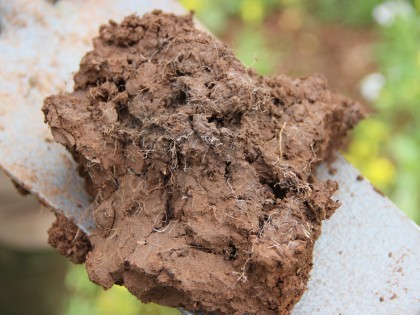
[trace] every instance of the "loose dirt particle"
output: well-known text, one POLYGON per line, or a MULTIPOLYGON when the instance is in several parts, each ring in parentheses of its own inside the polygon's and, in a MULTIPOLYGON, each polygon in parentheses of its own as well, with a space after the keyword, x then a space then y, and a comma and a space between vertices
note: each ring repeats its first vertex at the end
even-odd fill
POLYGON ((363 181, 364 179, 364 177, 360 174, 359 174, 356 179, 358 180, 356 181, 363 181))
POLYGON ((93 247, 87 257, 86 265, 91 280, 107 288, 115 284, 123 285, 144 302, 152 301, 165 305, 228 314, 254 313, 261 314, 288 313, 304 292, 311 268, 314 242, 319 237, 322 220, 330 217, 340 204, 330 198, 339 186, 333 181, 319 182, 312 175, 315 166, 322 160, 330 159, 346 133, 362 116, 360 106, 347 98, 327 90, 325 80, 320 74, 295 80, 285 76, 261 77, 242 65, 225 45, 193 27, 192 17, 169 15, 157 11, 142 17, 128 16, 120 25, 112 21, 100 28, 100 36, 94 39, 94 49, 82 59, 79 72, 75 76, 74 91, 46 98, 43 110, 55 139, 67 147, 79 165, 79 171, 86 179, 86 189, 96 199, 92 206, 97 227, 89 237, 93 247))
POLYGON ((385 197, 385 194, 378 188, 372 184, 372 187, 374 191, 383 197, 385 197))
POLYGON ((25 196, 26 196, 31 193, 21 184, 15 180, 16 179, 11 178, 11 181, 13 185, 20 195, 25 196))

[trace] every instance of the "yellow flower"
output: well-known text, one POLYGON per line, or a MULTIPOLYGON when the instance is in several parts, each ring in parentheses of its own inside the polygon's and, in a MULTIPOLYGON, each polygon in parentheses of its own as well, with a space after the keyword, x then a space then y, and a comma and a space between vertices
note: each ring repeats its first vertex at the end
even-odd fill
POLYGON ((262 1, 252 0, 244 0, 241 4, 241 15, 242 19, 246 22, 255 22, 259 23, 263 20, 264 14, 263 6, 261 2, 262 1))
POLYGON ((366 176, 372 183, 380 188, 385 189, 394 182, 396 172, 394 164, 388 159, 384 157, 379 157, 375 159, 368 162, 366 166, 365 173, 366 176))

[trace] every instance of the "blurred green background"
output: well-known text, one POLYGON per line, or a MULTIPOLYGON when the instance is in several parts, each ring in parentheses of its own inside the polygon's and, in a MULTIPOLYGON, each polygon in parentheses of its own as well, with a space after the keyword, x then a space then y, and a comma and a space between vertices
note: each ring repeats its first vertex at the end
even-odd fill
MULTIPOLYGON (((364 103, 371 116, 361 123, 352 133, 344 154, 370 181, 387 195, 409 216, 418 223, 420 222, 420 80, 420 0, 402 1, 352 0, 180 0, 185 7, 196 12, 197 19, 233 49, 240 60, 247 66, 255 68, 261 74, 286 74, 290 76, 302 76, 314 73, 322 73, 327 77, 330 87, 364 103)), ((83 266, 70 265, 58 281, 65 281, 64 298, 59 314, 71 315, 88 314, 95 315, 180 314, 175 310, 151 304, 141 304, 123 288, 115 286, 107 292, 90 283, 83 266)), ((15 257, 17 253, 9 253, 8 259, 15 257)), ((64 258, 57 258, 64 264, 64 258)))

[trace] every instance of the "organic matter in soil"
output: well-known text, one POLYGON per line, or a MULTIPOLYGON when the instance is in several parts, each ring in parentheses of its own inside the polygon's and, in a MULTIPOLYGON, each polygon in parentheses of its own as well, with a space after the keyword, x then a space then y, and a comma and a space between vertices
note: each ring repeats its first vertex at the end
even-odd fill
POLYGON ((55 139, 69 150, 79 165, 79 172, 86 180, 86 189, 96 199, 92 205, 96 227, 89 237, 92 247, 85 258, 90 280, 108 289, 115 284, 122 285, 144 302, 154 302, 169 306, 227 314, 287 314, 304 292, 311 268, 314 243, 320 234, 322 220, 329 218, 340 204, 331 198, 339 186, 333 181, 319 182, 313 175, 314 169, 320 162, 331 158, 346 134, 362 117, 361 106, 349 99, 327 89, 325 78, 319 75, 295 79, 284 76, 264 77, 243 66, 228 47, 209 35, 194 28, 191 15, 177 16, 156 11, 141 17, 129 16, 119 24, 113 21, 101 27, 99 36, 93 40, 94 48, 84 56, 75 77, 74 92, 55 95, 46 99, 43 109, 55 139))

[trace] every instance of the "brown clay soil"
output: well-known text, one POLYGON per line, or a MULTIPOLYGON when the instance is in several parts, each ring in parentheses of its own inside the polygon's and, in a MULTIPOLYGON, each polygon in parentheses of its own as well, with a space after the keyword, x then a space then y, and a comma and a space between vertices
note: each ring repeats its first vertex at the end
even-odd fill
POLYGON ((63 214, 56 214, 56 219, 48 231, 48 243, 59 251, 63 255, 69 258, 69 260, 76 264, 84 263, 88 252, 92 249, 90 242, 86 234, 80 230, 74 222, 68 219, 63 214))
POLYGON ((340 204, 330 198, 339 187, 334 181, 318 182, 311 173, 319 162, 330 158, 347 132, 362 116, 361 107, 356 103, 327 89, 325 81, 320 75, 296 79, 284 76, 262 77, 243 66, 226 46, 210 36, 194 28, 191 16, 177 16, 154 12, 141 17, 129 16, 120 24, 112 22, 100 28, 100 35, 94 39, 94 49, 83 58, 75 78, 74 92, 52 96, 46 99, 43 110, 56 140, 66 146, 79 164, 79 171, 86 179, 87 189, 96 198, 93 205, 96 228, 89 237, 92 247, 85 260, 90 280, 107 288, 115 284, 123 285, 142 301, 225 314, 287 314, 304 292, 311 268, 313 246, 321 231, 321 221, 330 217, 340 204))

